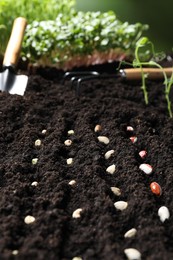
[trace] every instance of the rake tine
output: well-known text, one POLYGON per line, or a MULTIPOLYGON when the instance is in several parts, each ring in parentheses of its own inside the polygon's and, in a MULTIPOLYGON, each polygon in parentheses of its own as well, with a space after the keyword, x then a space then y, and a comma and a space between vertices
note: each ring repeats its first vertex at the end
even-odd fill
POLYGON ((96 75, 87 76, 79 78, 77 81, 76 92, 77 96, 80 96, 80 87, 83 82, 94 79, 99 78, 100 78, 100 74, 96 74, 96 75))

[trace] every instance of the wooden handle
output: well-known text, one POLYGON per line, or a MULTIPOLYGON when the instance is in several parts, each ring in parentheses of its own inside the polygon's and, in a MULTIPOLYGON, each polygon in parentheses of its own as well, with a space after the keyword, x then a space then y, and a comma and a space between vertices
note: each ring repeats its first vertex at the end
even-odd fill
MULTIPOLYGON (((147 78, 150 79, 164 79, 164 77, 163 72, 165 72, 168 77, 172 77, 171 76, 173 72, 173 67, 168 67, 170 68, 163 68, 163 70, 163 71, 161 69, 159 68, 143 68, 143 73, 147 74, 147 78)), ((141 78, 141 69, 139 68, 132 68, 128 69, 120 70, 121 74, 128 80, 140 80, 141 78)))
POLYGON ((19 17, 14 20, 14 21, 12 30, 10 38, 6 49, 3 62, 3 66, 11 66, 11 65, 15 67, 17 65, 20 54, 20 52, 22 44, 24 34, 27 23, 26 19, 22 17, 19 17))

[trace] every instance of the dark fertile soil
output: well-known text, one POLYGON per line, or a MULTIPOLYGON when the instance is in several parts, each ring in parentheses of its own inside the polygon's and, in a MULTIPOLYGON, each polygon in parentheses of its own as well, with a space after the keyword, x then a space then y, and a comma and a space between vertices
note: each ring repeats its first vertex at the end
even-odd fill
POLYGON ((169 118, 164 95, 164 88, 161 82, 148 82, 149 100, 149 106, 145 105, 140 87, 140 82, 128 82, 113 78, 97 79, 83 83, 81 98, 76 97, 74 89, 71 89, 69 81, 62 82, 62 72, 46 69, 39 69, 35 75, 30 75, 27 90, 24 97, 0 92, 0 259, 27 259, 31 260, 52 259, 61 259, 66 260, 80 257, 84 260, 104 259, 113 260, 120 260, 127 259, 124 253, 125 248, 134 248, 141 252, 142 259, 153 260, 173 260, 173 123, 173 119, 169 118), (167 206, 170 212, 170 218, 161 223, 157 210, 162 206, 167 206), (159 183, 162 189, 162 195, 158 196, 152 193, 150 186, 153 181, 159 183), (138 169, 141 163, 150 164, 153 168, 153 172, 150 176, 138 169), (128 207, 123 211, 117 210, 113 204, 118 201, 128 201, 128 207), (125 238, 124 234, 131 228, 135 228, 137 232, 135 236, 130 238, 125 238), (27 215, 35 216, 35 222, 27 224, 23 221, 27 215), (108 137, 110 141, 107 145, 98 141, 99 135, 108 137), (75 219, 71 216, 78 207, 82 209, 80 217, 75 219), (107 173, 106 168, 113 164, 117 166, 114 174, 107 173), (114 153, 107 161, 104 156, 106 152, 114 148, 114 153), (117 196, 112 192, 111 187, 118 187, 122 194, 117 196), (142 150, 147 150, 147 155, 145 159, 141 159, 138 153, 142 150), (97 124, 101 125, 102 130, 98 132, 93 131, 97 124), (68 139, 72 140, 72 144, 68 147, 63 143, 68 139), (138 137, 136 144, 131 142, 130 136, 138 137), (126 126, 133 126, 134 132, 128 132, 126 126), (73 158, 73 164, 67 165, 67 158, 73 158), (41 139, 41 146, 34 146, 37 139, 41 139), (37 164, 32 164, 32 158, 38 158, 37 164), (68 130, 74 130, 74 135, 68 135, 68 130), (73 180, 77 181, 72 186, 68 183, 73 180), (37 186, 30 185, 35 181, 39 182, 37 186), (45 129, 46 133, 41 132, 45 129))

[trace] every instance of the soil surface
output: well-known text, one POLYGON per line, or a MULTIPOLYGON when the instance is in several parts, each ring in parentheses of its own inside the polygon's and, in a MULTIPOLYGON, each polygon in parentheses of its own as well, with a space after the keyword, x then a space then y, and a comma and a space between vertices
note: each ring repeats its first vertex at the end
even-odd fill
MULTIPOLYGON (((99 78, 82 83, 80 97, 76 96, 75 89, 67 79, 64 83, 62 79, 63 71, 48 69, 38 69, 35 75, 29 75, 29 82, 24 97, 0 92, 0 259, 26 259, 30 260, 55 259, 67 260, 79 257, 84 260, 104 259, 115 260, 123 260, 127 258, 123 251, 128 248, 136 248, 141 254, 141 258, 149 260, 164 260, 173 259, 173 124, 173 120, 168 115, 162 82, 148 81, 149 105, 145 105, 140 82, 128 82, 116 77, 99 78), (162 223, 158 215, 158 209, 162 206, 166 206, 170 212, 170 218, 162 223), (162 193, 159 197, 153 193, 150 188, 150 182, 158 182, 162 189, 162 193), (153 168, 152 174, 148 175, 138 168, 143 163, 150 164, 153 168), (124 201, 128 203, 128 207, 122 211, 116 209, 113 204, 118 201, 124 201), (134 237, 125 238, 124 234, 133 227, 138 231, 134 237), (109 144, 100 143, 97 136, 105 136, 109 138, 109 144), (34 223, 26 224, 24 220, 29 214, 35 218, 34 223), (116 169, 113 174, 108 173, 105 169, 114 164, 116 169), (112 192, 111 187, 118 187, 122 193, 117 196, 112 192), (82 209, 78 218, 72 217, 73 212, 78 208, 82 209), (105 153, 113 148, 114 152, 109 159, 105 159, 105 153), (140 150, 147 150, 147 155, 143 160, 139 155, 140 150), (97 124, 101 125, 101 129, 98 133, 93 130, 97 124), (133 136, 137 136, 137 142, 133 143, 129 138, 133 136), (69 139, 73 142, 68 147, 64 142, 69 139), (133 126, 134 132, 127 131, 127 126, 133 126), (41 146, 34 145, 37 139, 41 140, 41 146), (32 163, 32 158, 38 158, 37 164, 32 163), (73 158, 72 164, 67 164, 68 158, 73 158), (74 130, 74 135, 69 135, 68 130, 74 130)), ((101 66, 99 71, 113 73, 116 67, 112 64, 107 67, 101 66)))

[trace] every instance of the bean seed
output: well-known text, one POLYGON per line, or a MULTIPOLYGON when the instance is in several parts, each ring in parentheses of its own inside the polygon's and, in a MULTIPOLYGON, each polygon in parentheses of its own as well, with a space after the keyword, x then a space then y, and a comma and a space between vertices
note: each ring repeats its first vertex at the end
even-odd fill
POLYGON ((36 181, 35 181, 31 183, 31 186, 36 186, 34 187, 38 186, 38 182, 36 181))
POLYGON ((135 136, 131 137, 130 138, 130 139, 132 143, 136 143, 137 141, 137 137, 135 136))
POLYGON ((160 186, 157 182, 152 182, 150 185, 151 190, 155 195, 160 196, 162 194, 162 190, 160 186))
POLYGON ((72 186, 76 184, 76 181, 75 180, 71 180, 68 184, 72 186))
POLYGON ((33 165, 37 164, 38 160, 38 158, 34 158, 33 157, 32 162, 33 165))
POLYGON ((131 132, 135 130, 134 129, 132 126, 127 126, 126 130, 131 132))
POLYGON ((79 208, 75 210, 72 215, 73 218, 80 218, 81 216, 82 208, 79 208))
POLYGON ((111 187, 112 192, 117 196, 120 196, 121 194, 121 192, 119 188, 115 187, 111 187))
POLYGON ((73 158, 68 158, 67 160, 67 164, 70 165, 73 163, 73 158))
POLYGON ((124 252, 126 256, 128 259, 129 260, 141 260, 141 254, 137 249, 133 248, 128 248, 124 250, 124 252))
POLYGON ((109 138, 105 136, 98 136, 99 143, 100 142, 101 142, 105 144, 108 144, 109 142, 109 138))
POLYGON ((42 130, 42 134, 45 134, 47 131, 48 130, 44 129, 42 130))
POLYGON ((152 166, 148 164, 144 163, 140 165, 139 168, 141 170, 145 173, 147 174, 151 174, 153 170, 152 166))
POLYGON ((72 142, 70 139, 66 139, 68 140, 65 140, 64 144, 67 146, 69 146, 73 143, 72 142))
POLYGON ((143 150, 139 152, 139 156, 143 159, 146 157, 147 153, 145 150, 143 150))
POLYGON ((106 152, 105 155, 105 159, 109 159, 111 156, 115 151, 114 150, 110 150, 106 152))
POLYGON ((161 206, 158 211, 158 215, 160 218, 161 222, 164 222, 165 220, 170 218, 170 214, 169 209, 165 206, 161 206))
POLYGON ((113 174, 115 172, 116 168, 115 164, 113 164, 107 168, 106 171, 107 172, 111 174, 113 174))
POLYGON ((114 203, 114 205, 116 209, 121 211, 125 210, 128 206, 128 203, 124 201, 118 201, 114 203))
POLYGON ((38 138, 35 142, 35 146, 40 146, 41 144, 41 140, 39 139, 38 138))
POLYGON ((101 124, 100 126, 99 124, 95 126, 94 131, 97 132, 101 131, 102 129, 101 124))
POLYGON ((68 133, 68 135, 74 135, 74 130, 69 130, 68 133))
POLYGON ((35 218, 33 216, 29 215, 25 217, 24 221, 26 224, 30 224, 34 222, 35 222, 35 218))
POLYGON ((13 250, 12 253, 12 255, 17 255, 19 251, 17 250, 13 250))
POLYGON ((82 258, 80 257, 73 257, 72 260, 82 260, 82 258))
POLYGON ((124 234, 125 239, 126 238, 130 238, 136 235, 137 231, 135 228, 133 228, 129 230, 124 234))

